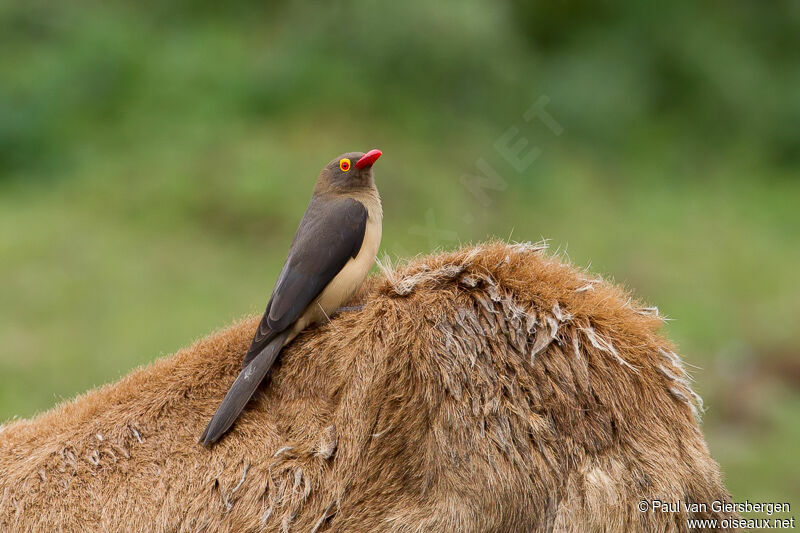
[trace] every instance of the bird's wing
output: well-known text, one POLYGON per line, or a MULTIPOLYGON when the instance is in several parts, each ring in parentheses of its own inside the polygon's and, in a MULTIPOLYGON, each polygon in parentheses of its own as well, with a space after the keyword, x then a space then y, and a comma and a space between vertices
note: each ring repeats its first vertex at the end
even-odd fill
POLYGON ((336 276, 350 259, 356 257, 361 249, 366 229, 367 211, 363 204, 351 198, 324 200, 313 198, 307 209, 296 234, 287 259, 277 281, 270 300, 243 363, 247 365, 277 334, 293 324, 313 300, 317 298, 330 281, 336 276))

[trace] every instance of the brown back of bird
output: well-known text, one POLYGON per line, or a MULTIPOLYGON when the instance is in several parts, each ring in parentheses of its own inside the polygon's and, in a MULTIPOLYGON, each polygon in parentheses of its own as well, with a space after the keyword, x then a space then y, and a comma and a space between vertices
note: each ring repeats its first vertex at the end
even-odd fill
POLYGON ((642 513, 636 508, 640 500, 709 502, 729 498, 697 424, 698 404, 671 344, 656 333, 662 320, 617 288, 544 254, 540 247, 497 243, 426 258, 369 282, 360 295, 366 307, 300 336, 282 355, 269 380, 225 439, 209 451, 195 443, 198 435, 237 372, 257 319, 243 321, 125 378, 28 421, 16 422, 0 430, 0 531, 320 531, 333 532, 414 531, 495 532, 524 531, 685 531, 687 518, 719 517, 713 513, 642 513))

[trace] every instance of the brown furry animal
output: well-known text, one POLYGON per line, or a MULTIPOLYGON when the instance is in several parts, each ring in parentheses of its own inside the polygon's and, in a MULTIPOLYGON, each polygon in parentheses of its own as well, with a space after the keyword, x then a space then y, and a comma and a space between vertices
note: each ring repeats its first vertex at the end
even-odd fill
POLYGON ((697 425, 698 404, 671 344, 656 333, 662 320, 617 288, 544 254, 541 246, 496 243, 425 258, 369 282, 360 295, 366 306, 301 335, 282 355, 270 378, 228 436, 208 451, 195 440, 237 373, 257 318, 247 319, 111 384, 30 420, 15 422, 0 430, 0 531, 239 532, 272 531, 359 532, 686 531, 688 517, 724 518, 714 512, 639 512, 639 501, 658 498, 666 502, 707 502, 730 499, 697 425))

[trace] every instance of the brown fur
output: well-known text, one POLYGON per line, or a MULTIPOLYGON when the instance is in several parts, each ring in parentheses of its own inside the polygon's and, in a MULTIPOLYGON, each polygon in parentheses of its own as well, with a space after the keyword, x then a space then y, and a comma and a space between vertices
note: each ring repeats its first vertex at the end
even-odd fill
POLYGON ((86 394, 33 419, 15 422, 0 430, 0 531, 324 531, 328 532, 495 531, 684 531, 688 513, 640 513, 635 507, 642 498, 704 502, 729 498, 696 421, 698 405, 670 343, 657 334, 662 320, 619 289, 544 254, 540 246, 495 243, 422 259, 369 281, 360 295, 366 307, 299 336, 282 354, 269 379, 227 437, 209 451, 195 441, 236 374, 258 319, 252 317, 98 390, 86 394))

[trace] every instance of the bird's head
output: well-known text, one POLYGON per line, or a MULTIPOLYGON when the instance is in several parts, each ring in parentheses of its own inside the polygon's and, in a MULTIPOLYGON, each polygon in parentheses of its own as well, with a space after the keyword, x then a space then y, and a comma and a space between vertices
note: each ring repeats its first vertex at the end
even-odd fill
POLYGON ((321 172, 317 183, 317 187, 336 192, 346 192, 359 189, 370 188, 374 186, 372 167, 375 162, 382 154, 381 150, 373 149, 366 153, 358 152, 352 152, 343 154, 329 162, 321 172))

